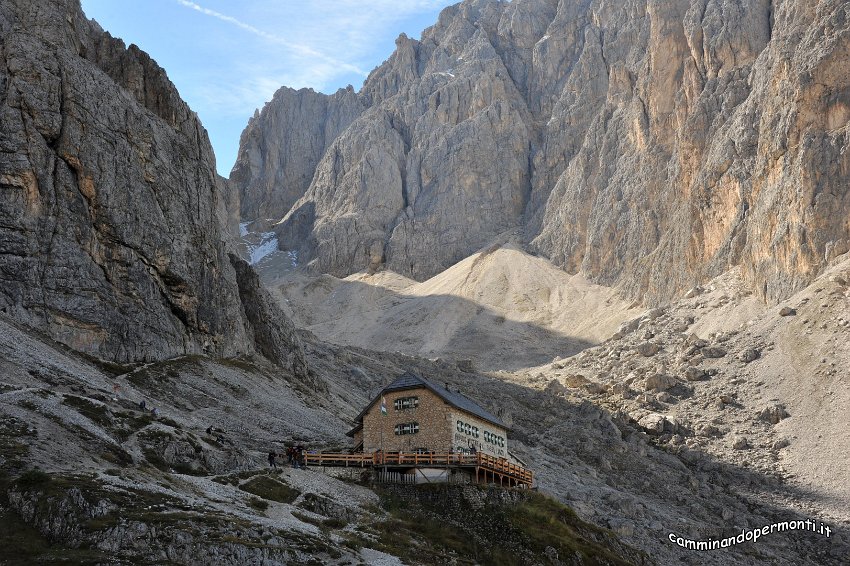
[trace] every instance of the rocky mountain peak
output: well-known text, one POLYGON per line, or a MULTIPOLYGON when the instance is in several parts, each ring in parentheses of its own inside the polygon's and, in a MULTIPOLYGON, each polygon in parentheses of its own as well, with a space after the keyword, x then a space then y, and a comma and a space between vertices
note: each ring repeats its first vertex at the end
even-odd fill
MULTIPOLYGON (((226 184, 215 173, 215 159, 205 130, 160 67, 136 46, 126 47, 83 16, 78 0, 57 2, 5 1, 0 8, 0 29, 3 35, 0 69, 0 147, 0 307, 5 313, 80 351, 120 362, 159 360, 194 352, 226 357, 258 351, 251 332, 257 317, 246 314, 238 297, 247 288, 262 294, 256 281, 241 275, 228 257, 225 204, 231 199, 226 184)), ((271 356, 272 360, 303 374, 304 360, 294 330, 277 308, 266 317, 274 319, 295 356, 271 356)))
POLYGON ((275 165, 239 170, 234 178, 244 202, 269 204, 243 206, 244 219, 277 218, 282 247, 296 251, 318 271, 343 276, 378 264, 422 281, 479 249, 504 230, 522 228, 530 248, 572 273, 583 272, 596 282, 620 286, 633 297, 659 303, 738 264, 764 300, 775 301, 802 287, 850 246, 850 231, 843 219, 848 206, 847 120, 850 116, 846 67, 848 8, 841 2, 682 0, 632 2, 531 0, 509 2, 469 0, 445 9, 419 41, 401 35, 390 58, 370 74, 358 96, 359 109, 350 113, 350 103, 329 101, 308 118, 292 104, 272 101, 261 114, 269 117, 262 127, 249 127, 251 138, 241 145, 240 159, 275 165), (321 123, 336 111, 351 119, 321 132, 281 126, 291 115, 307 123, 321 123))

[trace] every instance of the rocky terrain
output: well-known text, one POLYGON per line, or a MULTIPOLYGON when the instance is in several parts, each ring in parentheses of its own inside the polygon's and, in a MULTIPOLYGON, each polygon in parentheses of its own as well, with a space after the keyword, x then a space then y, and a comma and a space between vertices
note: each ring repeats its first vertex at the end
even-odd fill
MULTIPOLYGON (((688 291, 683 299, 648 311, 629 310, 605 287, 584 286, 585 301, 552 284, 546 269, 510 246, 471 257, 421 285, 386 272, 353 275, 341 280, 328 276, 280 275, 272 257, 257 269, 278 274, 276 293, 300 324, 307 324, 326 339, 341 344, 368 343, 370 348, 385 350, 431 347, 442 365, 467 370, 467 383, 474 382, 473 370, 498 367, 502 357, 519 364, 547 351, 555 358, 547 363, 505 371, 510 363, 486 373, 497 383, 518 385, 510 404, 536 391, 545 395, 530 409, 532 420, 517 428, 511 438, 521 438, 541 479, 541 489, 550 490, 584 516, 611 527, 635 541, 669 524, 648 501, 660 491, 689 509, 676 511, 684 521, 676 528, 700 539, 718 535, 709 525, 742 529, 772 523, 768 512, 751 513, 754 500, 779 514, 800 513, 825 521, 846 533, 824 546, 842 553, 849 521, 850 481, 845 464, 850 444, 846 418, 850 405, 846 376, 850 374, 850 286, 850 259, 841 255, 814 283, 777 305, 764 304, 736 269, 688 291), (656 466, 658 450, 674 456, 694 476, 655 484, 642 478, 656 466), (536 305, 530 299, 543 288, 563 292, 567 323, 545 315, 551 298, 536 305), (647 450, 634 460, 603 435, 607 425, 618 429, 621 437, 646 442, 647 450), (640 504, 601 509, 599 501, 618 500, 633 489, 640 504), (576 342, 574 337, 594 327, 612 331, 606 339, 576 342), (625 469, 635 470, 636 484, 628 489, 611 475, 625 469), (618 328, 603 318, 606 300, 623 321, 618 328), (576 414, 586 411, 609 425, 574 422, 576 414), (711 495, 721 485, 745 498, 739 501, 711 495), (496 317, 509 321, 530 314, 525 325, 493 324, 496 317), (514 274, 513 285, 493 286, 506 271, 514 274), (530 341, 529 326, 539 337, 551 333, 555 340, 530 341), (461 331, 453 327, 453 312, 460 310, 461 331), (596 483, 599 479, 619 493, 611 494, 596 483), (477 308, 486 313, 478 319, 472 314, 477 308), (574 356, 576 345, 585 349, 574 356)), ((770 563, 783 563, 785 550, 757 558, 770 563)), ((655 559, 662 549, 650 544, 642 547, 655 559)), ((701 553, 694 564, 709 559, 701 553)))
MULTIPOLYGON (((454 546, 428 529, 409 529, 399 534, 392 498, 375 494, 359 477, 336 479, 319 469, 264 473, 266 452, 287 442, 303 442, 311 449, 337 450, 348 445, 343 431, 373 390, 407 369, 440 378, 497 413, 512 426, 511 449, 533 465, 540 490, 570 505, 586 521, 610 530, 605 547, 630 563, 757 564, 840 564, 847 555, 847 516, 839 487, 841 453, 833 461, 829 450, 847 450, 838 427, 847 398, 836 392, 837 403, 810 417, 820 424, 824 444, 807 445, 802 433, 807 423, 796 403, 817 403, 808 397, 778 395, 749 403, 723 366, 689 397, 672 387, 668 398, 630 403, 606 391, 607 380, 586 368, 603 368, 608 349, 619 343, 625 351, 650 329, 659 330, 657 341, 672 350, 671 331, 659 331, 669 315, 647 314, 642 328, 580 356, 528 371, 482 373, 462 371, 453 363, 325 344, 302 332, 308 363, 317 381, 311 386, 259 358, 215 359, 198 355, 133 366, 96 365, 63 346, 45 340, 3 318, 0 345, 2 369, 0 463, 4 478, 4 509, 37 528, 35 546, 43 552, 66 547, 101 560, 164 560, 193 564, 201 556, 225 564, 264 559, 274 563, 398 564, 397 536, 412 537, 405 547, 443 557, 454 546), (693 553, 667 543, 669 531, 696 539, 736 534, 742 529, 797 518, 826 518, 835 532, 828 542, 811 533, 779 534, 722 552, 693 553), (760 411, 783 402, 791 415, 774 427, 760 411), (716 403, 717 388, 737 399, 721 409, 704 410, 699 402, 716 403), (727 416, 715 431, 693 433, 715 411, 727 416), (746 450, 733 450, 731 443, 744 433, 749 438, 746 450), (775 461, 796 452, 781 471, 775 461), (812 479, 818 474, 822 482, 796 482, 794 475, 812 479), (773 445, 786 435, 792 442, 787 448, 773 445), (817 469, 805 461, 820 453, 817 469), (644 550, 646 558, 623 546, 644 550), (211 425, 224 433, 206 434, 211 425), (648 415, 658 413, 660 428, 648 415), (822 500, 811 495, 821 488, 822 500)), ((439 505, 423 512, 450 521, 439 505)), ((496 564, 484 555, 472 561, 496 564)), ((21 544, 19 535, 3 545, 21 544)), ((729 357, 738 355, 728 340, 729 357)), ((771 359, 765 345, 763 361, 771 359)))
POLYGON ((246 220, 279 220, 280 247, 295 252, 317 272, 343 277, 379 265, 421 282, 467 257, 505 230, 521 227, 533 249, 571 273, 581 272, 593 282, 619 286, 632 298, 661 303, 736 266, 758 296, 769 301, 783 300, 809 283, 835 258, 848 250, 848 156, 850 7, 842 0, 614 0, 467 0, 445 9, 420 40, 400 36, 393 56, 372 72, 359 93, 343 91, 332 96, 282 90, 248 125, 233 178, 240 193, 246 220))
POLYGON ((610 337, 621 322, 642 312, 624 301, 613 289, 590 284, 580 275, 571 276, 542 259, 528 255, 507 238, 464 260, 421 284, 389 271, 355 274, 342 279, 327 275, 312 277, 298 270, 280 269, 289 259, 283 254, 272 255, 255 266, 283 309, 298 327, 309 329, 322 339, 333 343, 456 361, 463 367, 489 370, 528 368, 551 360, 554 351, 563 356, 575 354, 610 337))
POLYGON ((0 311, 80 351, 118 362, 154 361, 187 354, 236 355, 258 351, 254 338, 258 325, 277 324, 276 334, 283 340, 275 349, 262 352, 274 361, 303 373, 304 360, 291 325, 277 310, 267 313, 244 309, 240 296, 263 292, 240 268, 226 241, 235 242, 237 234, 227 222, 233 195, 227 192, 227 183, 216 175, 214 156, 205 130, 158 65, 134 45, 129 48, 83 16, 78 1, 35 2, 20 0, 0 4, 0 34, 3 38, 0 77, 0 311))
POLYGON ((393 55, 356 94, 280 91, 244 132, 241 158, 230 180, 218 179, 206 132, 160 68, 136 46, 127 47, 84 17, 76 0, 8 0, 0 9, 0 562, 283 564, 843 564, 849 555, 847 397, 850 261, 846 257, 846 114, 842 50, 846 50, 846 5, 835 2, 643 2, 467 1, 445 11, 419 42, 402 36, 393 55), (312 450, 345 450, 345 432, 368 398, 405 370, 446 382, 510 424, 510 449, 534 468, 537 493, 449 485, 408 492, 374 483, 359 471, 267 469, 266 454, 297 441, 312 450), (716 552, 698 553, 674 546, 667 537, 718 538, 780 520, 827 520, 834 534, 782 533, 716 552), (684 297, 649 310, 634 295, 658 301, 681 291, 684 297))

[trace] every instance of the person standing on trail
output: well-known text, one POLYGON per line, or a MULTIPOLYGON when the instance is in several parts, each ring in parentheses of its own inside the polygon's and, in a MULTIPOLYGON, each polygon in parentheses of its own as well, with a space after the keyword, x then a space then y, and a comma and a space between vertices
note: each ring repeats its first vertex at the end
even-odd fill
POLYGON ((270 451, 268 455, 268 461, 271 468, 277 469, 276 460, 277 455, 274 451, 270 451))

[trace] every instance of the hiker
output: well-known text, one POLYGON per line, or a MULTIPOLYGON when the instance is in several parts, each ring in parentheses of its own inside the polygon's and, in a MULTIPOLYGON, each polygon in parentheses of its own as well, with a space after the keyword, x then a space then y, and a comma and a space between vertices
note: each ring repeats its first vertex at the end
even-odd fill
POLYGON ((142 410, 146 410, 146 402, 145 400, 141 400, 139 404, 139 408, 142 410))
POLYGON ((271 468, 277 469, 276 460, 277 455, 274 451, 270 451, 268 455, 268 461, 271 468))
POLYGON ((206 430, 207 435, 208 435, 212 436, 214 430, 212 426, 209 426, 206 430))
POLYGON ((287 460, 288 464, 292 467, 294 467, 294 456, 295 452, 294 447, 290 446, 288 446, 286 450, 287 460))

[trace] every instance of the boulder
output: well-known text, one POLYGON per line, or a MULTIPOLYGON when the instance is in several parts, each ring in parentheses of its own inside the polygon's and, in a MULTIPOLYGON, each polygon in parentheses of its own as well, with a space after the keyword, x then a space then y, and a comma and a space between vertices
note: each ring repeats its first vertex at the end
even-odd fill
POLYGON ((544 390, 546 392, 552 395, 562 395, 566 393, 567 389, 558 379, 552 379, 547 385, 544 390))
POLYGON ((671 403, 677 399, 665 391, 662 391, 656 395, 656 400, 662 403, 671 403))
POLYGON ((583 388, 589 393, 595 395, 604 393, 607 390, 604 386, 596 382, 588 381, 588 383, 584 384, 583 388))
POLYGON ((710 347, 703 347, 700 351, 703 357, 712 359, 716 358, 720 358, 726 356, 727 352, 724 348, 717 346, 712 346, 710 347))
POLYGON ((685 379, 688 381, 700 381, 707 380, 709 376, 705 369, 700 368, 692 366, 689 366, 684 373, 685 379))
POLYGON ((638 426, 649 434, 658 435, 665 433, 674 434, 679 428, 677 421, 659 413, 649 413, 637 421, 638 426))
POLYGON ((786 410, 784 405, 778 404, 763 409, 759 414, 759 419, 772 424, 777 424, 782 420, 790 416, 786 410))
POLYGON ((685 298, 688 299, 694 298, 703 293, 703 289, 700 287, 694 287, 690 289, 685 293, 685 298))
POLYGON ((760 356, 760 351, 754 348, 750 348, 745 350, 740 353, 739 358, 742 362, 747 363, 757 360, 760 356))
POLYGON ((797 313, 796 309, 789 307, 785 306, 787 307, 782 307, 779 312, 779 315, 783 317, 796 315, 797 313))
POLYGON ((709 424, 705 424, 697 427, 696 432, 697 436, 706 437, 714 437, 720 435, 720 430, 715 425, 709 424))
POLYGON ((577 388, 581 387, 589 382, 588 378, 580 374, 575 374, 567 376, 564 380, 564 384, 568 387, 573 388, 577 388))
POLYGON ((657 373, 646 378, 645 385, 645 390, 650 391, 665 391, 673 387, 679 383, 673 376, 657 373))
POLYGON ((646 433, 657 435, 663 433, 664 431, 666 419, 663 415, 656 413, 651 413, 641 418, 637 423, 646 433))
POLYGON ((658 353, 661 348, 657 343, 651 342, 645 342, 640 344, 636 347, 636 351, 642 356, 647 357, 651 357, 658 353))
POLYGON ((621 323, 617 330, 616 335, 620 337, 624 336, 636 330, 640 324, 644 317, 637 317, 637 318, 621 323))

